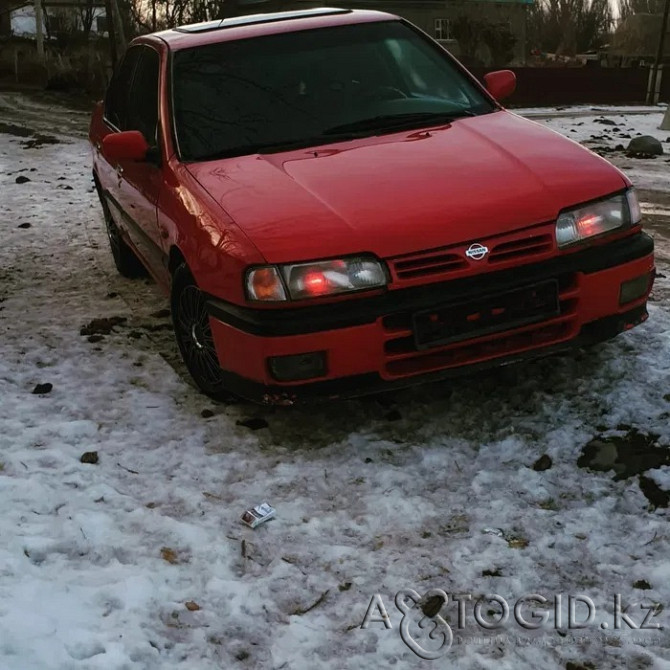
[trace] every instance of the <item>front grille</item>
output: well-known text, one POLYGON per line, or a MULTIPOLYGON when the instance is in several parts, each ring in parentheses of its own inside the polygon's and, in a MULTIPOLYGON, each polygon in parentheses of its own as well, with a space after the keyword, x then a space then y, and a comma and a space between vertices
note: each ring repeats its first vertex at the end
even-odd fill
POLYGON ((572 273, 555 278, 558 284, 558 313, 542 321, 523 325, 499 332, 479 335, 475 333, 471 338, 440 346, 418 350, 414 330, 414 314, 410 312, 400 312, 383 317, 382 326, 385 339, 384 348, 385 370, 387 378, 403 377, 435 371, 447 368, 473 364, 502 356, 512 355, 531 349, 548 346, 570 339, 578 332, 576 317, 579 294, 578 276, 572 273))
POLYGON ((488 263, 492 265, 506 261, 520 259, 546 253, 553 250, 553 236, 550 234, 543 234, 506 242, 494 246, 488 257, 488 263))
POLYGON ((478 272, 533 262, 538 262, 550 256, 555 250, 553 224, 544 224, 532 228, 475 241, 489 248, 489 254, 480 260, 468 260, 466 252, 471 242, 448 246, 405 255, 388 260, 389 265, 394 283, 398 285, 412 284, 432 279, 436 281, 455 278, 478 272))
POLYGON ((464 256, 460 256, 454 253, 435 252, 420 256, 410 258, 406 260, 398 260, 394 262, 395 275, 402 280, 436 274, 443 274, 458 270, 467 268, 468 264, 464 256))

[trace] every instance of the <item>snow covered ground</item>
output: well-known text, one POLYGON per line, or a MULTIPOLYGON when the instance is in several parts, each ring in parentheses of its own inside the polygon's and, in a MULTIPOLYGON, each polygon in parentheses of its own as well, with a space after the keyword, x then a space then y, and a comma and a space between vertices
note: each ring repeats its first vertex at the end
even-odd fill
MULTIPOLYGON (((85 142, 69 132, 55 145, 5 126, 0 138, 0 666, 1 670, 324 669, 455 667, 471 670, 541 668, 670 668, 670 528, 663 495, 670 487, 670 316, 666 299, 655 300, 648 323, 594 351, 508 368, 477 377, 373 398, 304 409, 264 409, 245 404, 213 405, 190 386, 177 362, 164 310, 166 301, 149 281, 126 281, 114 273, 92 184, 85 142), (393 602, 396 591, 470 593, 463 630, 456 630, 457 605, 450 602, 441 611, 454 628, 454 643, 437 662, 421 661, 400 638, 402 614, 393 602), (485 630, 474 621, 472 604, 483 594, 498 594, 510 604, 528 594, 563 595, 564 623, 557 631, 551 620, 538 631, 526 631, 510 618, 499 630, 485 630), (615 594, 620 594, 638 625, 647 613, 638 604, 655 607, 658 615, 648 622, 666 629, 613 630, 615 594), (567 596, 590 596, 598 612, 589 629, 567 629, 567 596), (252 531, 239 522, 243 509, 266 500, 277 508, 277 518, 252 531), (360 628, 373 595, 380 594, 393 628, 375 622, 360 628), (121 317, 111 333, 90 339, 79 330, 93 319, 121 317), (83 452, 98 452, 98 463, 80 463, 83 452), (36 384, 53 384, 49 393, 32 394, 36 384), (238 424, 254 417, 256 430, 238 424)), ((421 613, 415 608, 407 617, 409 633, 427 649, 440 645, 417 626, 421 613)), ((648 132, 654 115, 622 118, 622 127, 648 132)), ((545 122, 585 141, 583 127, 563 119, 545 122)), ((669 168, 659 160, 630 163, 643 173, 651 163, 669 168)), ((670 280, 661 277, 656 294, 667 292, 670 280)))
POLYGON ((537 111, 526 110, 526 115, 579 142, 601 154, 625 171, 638 188, 670 192, 670 130, 659 130, 664 109, 653 113, 644 113, 651 108, 642 107, 634 114, 630 114, 630 108, 619 111, 614 108, 606 108, 587 117, 581 111, 572 116, 566 116, 566 110, 556 112, 557 116, 546 118, 537 117, 537 111), (651 135, 663 143, 665 155, 652 159, 632 160, 627 158, 624 151, 631 139, 637 135, 651 135))

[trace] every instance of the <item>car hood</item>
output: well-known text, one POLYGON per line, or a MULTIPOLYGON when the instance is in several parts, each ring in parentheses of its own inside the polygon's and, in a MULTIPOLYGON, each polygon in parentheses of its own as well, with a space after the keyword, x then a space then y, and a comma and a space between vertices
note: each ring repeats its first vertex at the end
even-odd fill
POLYGON ((555 219, 561 209, 620 190, 628 183, 622 173, 603 159, 549 129, 503 110, 427 130, 415 130, 275 154, 256 155, 190 164, 187 169, 249 237, 269 263, 277 263, 369 252, 383 258, 459 243, 483 240, 487 237, 555 219))

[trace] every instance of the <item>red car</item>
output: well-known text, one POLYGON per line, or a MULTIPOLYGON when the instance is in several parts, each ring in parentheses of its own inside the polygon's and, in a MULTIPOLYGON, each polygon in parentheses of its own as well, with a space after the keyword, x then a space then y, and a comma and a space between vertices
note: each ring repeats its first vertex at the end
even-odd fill
POLYGON ((243 17, 186 26, 137 38, 130 46, 92 120, 93 169, 116 266, 128 277, 145 267, 171 297, 173 323, 180 349, 198 388, 215 398, 231 392, 257 401, 289 404, 300 399, 354 395, 427 381, 605 340, 644 321, 654 275, 653 242, 640 228, 640 210, 629 180, 611 164, 566 138, 503 109, 497 101, 513 92, 516 79, 509 70, 490 73, 484 87, 432 39, 401 18, 374 11, 320 9, 243 17))

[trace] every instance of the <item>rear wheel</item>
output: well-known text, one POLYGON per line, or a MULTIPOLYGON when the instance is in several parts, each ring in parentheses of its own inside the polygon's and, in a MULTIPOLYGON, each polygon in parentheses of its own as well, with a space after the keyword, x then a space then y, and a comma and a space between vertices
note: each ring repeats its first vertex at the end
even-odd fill
POLYGON ((113 219, 107 203, 98 190, 98 193, 103 211, 107 234, 112 254, 116 268, 121 275, 127 278, 135 278, 146 274, 145 269, 133 251, 122 238, 120 231, 113 219))
POLYGON ((226 392, 223 380, 223 372, 219 364, 211 330, 205 299, 188 268, 185 264, 181 264, 173 274, 171 300, 172 316, 176 339, 184 362, 195 383, 202 392, 217 400, 229 399, 230 395, 226 392))

